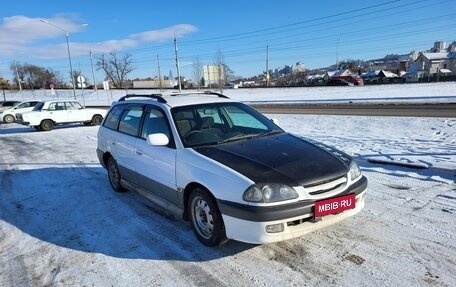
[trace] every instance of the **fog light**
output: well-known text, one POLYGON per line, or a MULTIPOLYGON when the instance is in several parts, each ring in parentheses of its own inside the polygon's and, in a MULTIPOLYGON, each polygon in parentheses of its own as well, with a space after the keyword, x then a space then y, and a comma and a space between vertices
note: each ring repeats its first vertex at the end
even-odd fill
POLYGON ((274 233, 283 232, 284 230, 284 226, 281 222, 280 224, 267 225, 265 229, 267 233, 274 233))

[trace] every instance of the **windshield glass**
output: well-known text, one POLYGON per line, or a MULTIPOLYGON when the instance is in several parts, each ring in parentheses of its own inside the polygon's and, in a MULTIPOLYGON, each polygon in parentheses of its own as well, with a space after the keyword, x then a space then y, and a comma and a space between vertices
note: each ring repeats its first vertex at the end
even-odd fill
POLYGON ((263 115, 247 105, 240 103, 215 103, 213 104, 206 104, 196 105, 174 108, 172 111, 173 119, 178 131, 180 138, 186 147, 197 146, 230 142, 231 141, 243 140, 266 135, 276 132, 280 132, 284 131, 263 115))
POLYGON ((42 107, 44 106, 44 102, 41 102, 37 103, 33 109, 33 111, 41 111, 42 107))

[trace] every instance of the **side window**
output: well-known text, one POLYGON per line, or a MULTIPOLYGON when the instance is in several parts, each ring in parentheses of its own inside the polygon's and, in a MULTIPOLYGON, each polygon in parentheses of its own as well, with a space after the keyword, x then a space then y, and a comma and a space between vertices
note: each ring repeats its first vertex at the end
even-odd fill
POLYGON ((136 136, 138 135, 141 119, 143 112, 142 106, 135 106, 128 109, 122 114, 119 125, 119 132, 121 132, 129 135, 136 136))
POLYGON ((66 109, 69 110, 78 110, 82 108, 79 103, 75 102, 66 102, 66 109))
POLYGON ((107 116, 105 121, 104 124, 105 127, 110 129, 117 130, 118 125, 120 118, 121 115, 125 107, 126 106, 119 105, 112 108, 107 116))
POLYGON ((65 110, 65 103, 63 102, 54 102, 56 103, 51 103, 49 106, 49 110, 61 111, 65 110))
POLYGON ((145 139, 149 134, 161 133, 165 134, 169 139, 171 134, 169 127, 166 116, 164 115, 162 111, 158 110, 159 109, 152 108, 150 111, 146 112, 145 118, 141 133, 141 137, 145 139))

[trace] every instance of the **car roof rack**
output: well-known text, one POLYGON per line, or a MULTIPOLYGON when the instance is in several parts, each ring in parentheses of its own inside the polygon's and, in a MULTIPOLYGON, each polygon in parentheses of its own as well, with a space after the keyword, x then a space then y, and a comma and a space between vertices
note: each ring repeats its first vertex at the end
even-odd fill
POLYGON ((128 94, 125 96, 121 97, 117 102, 124 101, 129 98, 135 97, 139 97, 148 98, 154 99, 161 103, 167 103, 167 101, 163 98, 162 94, 138 94, 140 95, 134 94, 128 94))
POLYGON ((209 91, 205 91, 204 94, 217 95, 218 97, 225 98, 229 98, 229 97, 221 93, 209 91))
POLYGON ((189 95, 202 95, 200 94, 207 95, 215 95, 221 98, 225 98, 229 99, 229 97, 221 93, 210 91, 204 91, 200 92, 192 92, 184 93, 186 92, 178 93, 174 93, 169 96, 189 95))

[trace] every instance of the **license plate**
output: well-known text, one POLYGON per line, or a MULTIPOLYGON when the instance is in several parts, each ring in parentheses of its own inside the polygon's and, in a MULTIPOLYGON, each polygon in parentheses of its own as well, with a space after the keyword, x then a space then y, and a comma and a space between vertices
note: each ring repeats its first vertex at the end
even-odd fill
POLYGON ((321 217, 326 215, 339 213, 347 210, 354 209, 356 201, 355 194, 351 194, 343 196, 327 199, 315 202, 314 217, 321 217))

